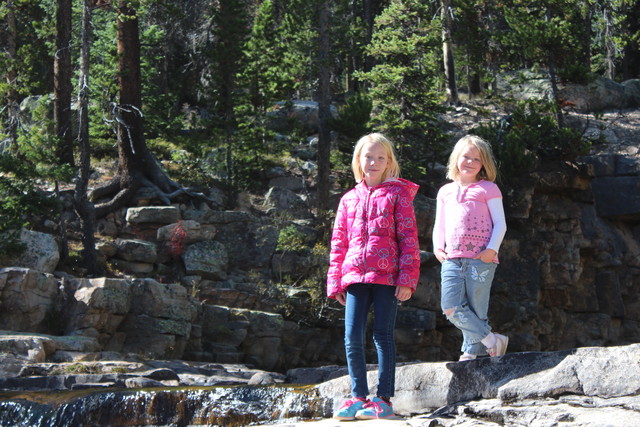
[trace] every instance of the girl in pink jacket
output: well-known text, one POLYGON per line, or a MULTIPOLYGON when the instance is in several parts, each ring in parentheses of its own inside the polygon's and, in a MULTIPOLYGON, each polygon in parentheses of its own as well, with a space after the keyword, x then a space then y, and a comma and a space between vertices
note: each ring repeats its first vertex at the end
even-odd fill
POLYGON ((341 420, 388 418, 394 415, 390 399, 394 395, 396 354, 394 331, 398 302, 408 300, 416 289, 420 268, 419 247, 413 201, 419 186, 400 177, 400 170, 391 142, 379 132, 363 136, 357 143, 353 154, 352 169, 358 185, 342 197, 336 215, 332 236, 327 285, 327 294, 345 306, 345 346, 352 396, 334 413, 334 418, 341 420), (374 311, 373 336, 378 358, 378 384, 376 396, 369 401, 365 352, 365 333, 368 315, 371 305, 374 311))

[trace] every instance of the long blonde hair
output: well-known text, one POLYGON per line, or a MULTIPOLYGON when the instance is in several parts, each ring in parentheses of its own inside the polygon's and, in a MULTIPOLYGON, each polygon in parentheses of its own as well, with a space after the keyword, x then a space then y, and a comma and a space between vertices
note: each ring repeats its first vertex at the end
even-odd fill
POLYGON ((458 161, 464 149, 470 144, 479 150, 482 167, 478 174, 478 178, 494 182, 497 177, 497 169, 491 147, 487 141, 475 135, 466 135, 459 140, 455 145, 449 158, 446 177, 454 181, 458 180, 460 176, 460 171, 458 168, 458 161))
POLYGON ((381 144, 385 149, 390 162, 389 166, 385 170, 382 176, 382 181, 390 177, 397 178, 400 176, 400 167, 396 157, 393 144, 381 133, 371 133, 360 138, 356 144, 352 159, 352 169, 356 182, 362 182, 364 175, 360 161, 360 155, 365 144, 369 143, 376 144, 381 144))

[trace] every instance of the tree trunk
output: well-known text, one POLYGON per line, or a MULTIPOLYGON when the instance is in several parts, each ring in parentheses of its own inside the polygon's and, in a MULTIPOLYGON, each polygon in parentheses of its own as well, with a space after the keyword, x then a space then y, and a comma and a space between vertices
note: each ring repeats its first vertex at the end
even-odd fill
MULTIPOLYGON (((548 51, 547 62, 549 79, 551 84, 553 100, 554 100, 555 114, 556 120, 560 128, 564 128, 564 118, 563 114, 562 109, 559 104, 559 93, 557 83, 556 64, 555 57, 553 52, 550 48, 548 51)), ((549 13, 547 11, 546 20, 548 24, 550 21, 549 13)))
POLYGON ((441 9, 443 28, 442 32, 443 52, 443 57, 446 85, 447 101, 449 105, 459 105, 459 100, 456 82, 455 67, 451 36, 452 22, 450 9, 451 7, 451 0, 441 0, 441 9))
POLYGON ((604 37, 606 52, 606 58, 607 68, 605 76, 610 79, 614 79, 615 75, 615 43, 611 34, 611 28, 612 24, 611 13, 608 9, 605 8, 604 13, 605 33, 604 37))
MULTIPOLYGON (((363 0, 363 19, 365 27, 365 45, 368 45, 371 41, 374 27, 374 23, 375 17, 372 2, 375 0, 363 0)), ((366 55, 364 63, 364 71, 369 72, 373 67, 373 59, 370 55, 366 55)))
POLYGON ((119 75, 118 79, 119 93, 119 105, 113 107, 118 124, 119 171, 122 184, 127 187, 136 185, 131 180, 135 171, 144 171, 146 167, 147 155, 148 151, 144 137, 143 124, 141 109, 142 100, 141 91, 140 46, 138 21, 135 10, 130 7, 128 1, 120 0, 118 5, 117 32, 117 50, 119 61, 119 75))
POLYGON ((19 115, 18 93, 15 88, 17 77, 16 65, 15 64, 17 53, 17 32, 15 12, 15 6, 13 0, 7 0, 7 55, 9 59, 9 65, 6 71, 7 91, 8 133, 9 138, 13 154, 17 156, 19 153, 17 141, 17 134, 19 115))
POLYGON ((117 10, 117 48, 119 60, 119 103, 110 105, 117 124, 118 166, 117 174, 111 182, 94 190, 91 195, 93 200, 117 193, 111 200, 96 205, 96 218, 100 218, 111 212, 130 203, 139 188, 143 186, 150 188, 163 203, 170 204, 170 197, 185 191, 166 176, 147 147, 144 136, 142 111, 139 28, 136 10, 131 7, 131 1, 119 0, 117 10))
POLYGON ((592 56, 591 47, 591 40, 593 35, 592 24, 592 7, 588 2, 586 6, 585 4, 585 9, 583 19, 583 24, 584 26, 581 39, 584 52, 582 60, 583 60, 583 65, 587 71, 591 69, 592 56))
POLYGON ((330 133, 329 129, 330 107, 330 66, 329 55, 330 51, 329 34, 329 21, 330 7, 329 0, 321 0, 319 3, 318 20, 318 59, 319 81, 319 134, 318 157, 318 208, 321 210, 329 210, 329 188, 330 184, 329 180, 330 164, 330 133))
POLYGON ((92 34, 91 25, 91 9, 93 0, 84 0, 82 20, 81 47, 80 57, 81 61, 78 94, 78 137, 80 157, 79 178, 76 185, 74 197, 74 205, 81 222, 83 249, 83 264, 90 275, 95 276, 99 275, 101 271, 98 267, 95 246, 95 208, 88 198, 87 192, 90 173, 90 153, 88 104, 90 51, 92 34))
POLYGON ((74 165, 73 142, 71 119, 72 70, 70 44, 71 40, 72 0, 59 0, 56 19, 57 34, 56 39, 56 52, 54 58, 54 120, 56 127, 56 133, 59 139, 56 149, 56 156, 60 162, 74 165))

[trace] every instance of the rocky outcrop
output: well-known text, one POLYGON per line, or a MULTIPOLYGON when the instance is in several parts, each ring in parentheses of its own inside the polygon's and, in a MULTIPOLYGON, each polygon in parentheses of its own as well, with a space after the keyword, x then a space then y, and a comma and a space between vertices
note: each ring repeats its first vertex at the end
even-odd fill
MULTIPOLYGON (((15 268, 1 269, 0 283, 6 290, 0 294, 0 328, 12 331, 33 331, 95 338, 103 351, 140 352, 152 357, 177 358, 217 363, 248 363, 261 369, 282 371, 296 367, 345 364, 341 323, 342 308, 324 298, 322 270, 327 257, 291 251, 276 251, 283 230, 291 230, 310 246, 319 240, 319 232, 302 219, 279 224, 257 211, 218 211, 181 206, 174 209, 149 206, 103 220, 117 225, 112 239, 100 249, 105 262, 137 279, 82 279, 15 268), (315 277, 321 282, 283 287, 281 280, 285 277, 315 277), (252 323, 260 322, 262 329, 256 329, 252 323)), ((548 161, 531 177, 504 189, 504 200, 509 228, 501 250, 501 262, 493 285, 490 312, 492 327, 511 336, 511 351, 546 351, 586 346, 623 344, 640 341, 640 237, 636 222, 639 214, 633 195, 610 190, 604 179, 638 179, 637 152, 623 156, 597 152, 574 163, 548 161)), ((422 250, 422 271, 417 293, 399 308, 396 332, 399 361, 426 361, 457 360, 461 334, 442 317, 439 305, 439 265, 429 250, 435 200, 420 194, 415 201, 422 250)))
MULTIPOLYGON (((583 113, 600 112, 613 109, 637 108, 640 104, 640 85, 638 79, 629 80, 621 83, 600 76, 595 80, 586 84, 563 82, 558 84, 558 95, 565 106, 571 110, 583 113)), ((553 94, 548 72, 533 72, 529 70, 522 70, 500 74, 497 79, 497 86, 502 95, 517 100, 542 99, 553 101, 553 94)))
MULTIPOLYGON (((509 354, 499 358, 480 358, 473 361, 407 365, 398 368, 396 383, 396 395, 394 399, 394 411, 405 416, 439 409, 439 413, 450 412, 455 407, 458 412, 469 402, 477 402, 496 399, 502 407, 501 411, 507 412, 505 408, 511 406, 517 407, 523 402, 533 403, 548 400, 545 406, 551 406, 551 400, 557 401, 573 395, 574 401, 582 400, 585 407, 590 399, 612 400, 626 398, 626 420, 640 419, 640 359, 640 343, 623 347, 595 348, 581 348, 549 353, 529 352, 509 354)), ((348 377, 342 377, 318 385, 319 395, 337 400, 350 396, 350 381, 348 377)), ((525 419, 501 419, 499 424, 517 424, 525 419)), ((377 371, 371 370, 369 374, 369 384, 376 384, 377 371)), ((616 425, 623 425, 621 417, 616 425)), ((484 401, 485 409, 489 405, 484 401)), ((373 386, 371 392, 376 392, 373 386)))
MULTIPOLYGON (((261 369, 282 371, 297 367, 345 364, 342 331, 342 306, 324 297, 324 273, 327 263, 326 233, 330 218, 311 217, 312 193, 306 190, 315 186, 314 137, 292 144, 292 153, 299 153, 288 170, 278 167, 263 173, 270 186, 262 195, 241 194, 237 211, 216 210, 204 205, 182 204, 154 206, 150 195, 138 195, 138 204, 118 211, 97 222, 100 260, 113 278, 79 279, 43 266, 57 258, 57 249, 41 251, 37 262, 23 264, 44 270, 5 269, 0 276, 0 328, 16 332, 35 331, 58 336, 94 338, 102 351, 138 352, 161 358, 180 358, 213 363, 249 363, 261 369)), ((547 159, 532 176, 503 184, 508 230, 500 254, 501 260, 492 289, 490 316, 493 328, 510 336, 510 351, 552 351, 585 346, 621 345, 640 341, 640 246, 638 182, 640 175, 637 120, 609 127, 625 118, 619 113, 603 113, 600 121, 573 113, 566 115, 567 122, 589 134, 606 137, 610 145, 593 147, 591 154, 571 163, 547 159)), ((397 319, 396 338, 400 362, 457 360, 461 339, 459 331, 446 321, 439 307, 439 265, 430 251, 437 184, 425 186, 414 202, 422 250, 420 284, 412 299, 401 305, 397 319)), ((284 126, 286 116, 300 120, 313 133, 317 104, 297 102, 277 107, 269 117, 284 126)), ((483 118, 463 109, 457 115, 469 119, 451 133, 467 132, 483 118)), ((529 86, 520 93, 546 95, 545 88, 529 86)), ((637 93, 637 82, 625 82, 623 93, 637 93)), ((621 99, 597 95, 604 101, 621 108, 621 99)), ((67 353, 65 361, 90 356, 67 353)), ((368 348, 369 361, 375 361, 375 350, 368 348)), ((338 190, 331 197, 336 204, 340 194, 338 190)), ((601 87, 621 92, 608 83, 601 87)), ((71 213, 69 229, 76 230, 71 213)), ((532 81, 547 81, 525 74, 532 81)), ((5 268, 16 265, 0 261, 5 268)))
POLYGON ((0 257, 0 266, 19 266, 46 273, 54 273, 60 259, 60 254, 57 242, 53 235, 32 230, 22 229, 20 232, 20 241, 25 247, 24 251, 18 255, 0 257))
MULTIPOLYGON (((1 390, 21 390, 17 393, 5 392, 0 404, 0 425, 48 425, 54 418, 57 426, 72 426, 80 420, 101 425, 124 425, 122 408, 126 408, 127 425, 212 425, 239 426, 254 424, 280 426, 328 424, 317 419, 330 418, 334 408, 350 395, 350 379, 339 366, 291 371, 287 376, 256 371, 237 365, 216 365, 175 361, 95 363, 91 365, 75 365, 76 372, 59 373, 46 364, 33 364, 25 367, 17 378, 0 381, 1 390), (41 394, 28 392, 44 389, 60 390, 50 402, 41 394), (335 379, 311 386, 301 384, 305 380, 316 380, 328 374, 335 379), (128 387, 128 391, 111 390, 101 393, 97 387, 128 387), (234 387, 207 387, 223 384, 222 377, 239 385, 234 387), (78 372, 81 366, 92 366, 93 372, 78 372), (71 389, 75 391, 68 395, 60 391, 71 389), (138 387, 155 387, 141 391, 138 387)), ((549 353, 533 352, 514 353, 495 358, 481 358, 473 361, 406 364, 397 368, 394 409, 398 417, 393 421, 378 421, 375 425, 438 426, 473 425, 602 426, 624 427, 639 424, 640 418, 640 343, 628 346, 601 348, 581 348, 549 353)), ((377 372, 375 366, 370 366, 369 378, 373 393, 377 372)))
POLYGON ((614 220, 636 222, 640 220, 640 158, 637 154, 633 156, 618 154, 606 154, 588 157, 587 159, 594 167, 594 178, 592 182, 595 204, 598 216, 614 220))
POLYGON ((11 268, 9 269, 0 269, 0 329, 10 329, 16 331, 45 332, 50 328, 47 323, 54 320, 55 311, 59 304, 59 281, 52 275, 44 272, 22 268, 11 268))

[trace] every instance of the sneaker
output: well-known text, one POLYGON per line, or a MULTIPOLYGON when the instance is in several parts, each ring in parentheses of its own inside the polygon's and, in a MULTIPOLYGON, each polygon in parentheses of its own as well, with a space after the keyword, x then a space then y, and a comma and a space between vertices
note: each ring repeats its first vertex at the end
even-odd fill
POLYGON ((373 399, 365 404, 363 408, 356 413, 356 418, 365 420, 368 419, 376 419, 389 418, 394 416, 394 413, 391 404, 386 402, 378 397, 374 397, 373 399))
POLYGON ((356 413, 364 407, 369 401, 364 398, 357 398, 357 397, 345 401, 334 415, 333 418, 337 420, 356 420, 356 413))
POLYGON ((476 355, 467 353, 464 353, 460 356, 459 361, 465 361, 474 360, 478 357, 476 355))
POLYGON ((496 340, 495 345, 491 348, 487 348, 487 353, 492 357, 501 356, 505 354, 508 345, 509 339, 508 337, 500 334, 494 333, 496 340))

